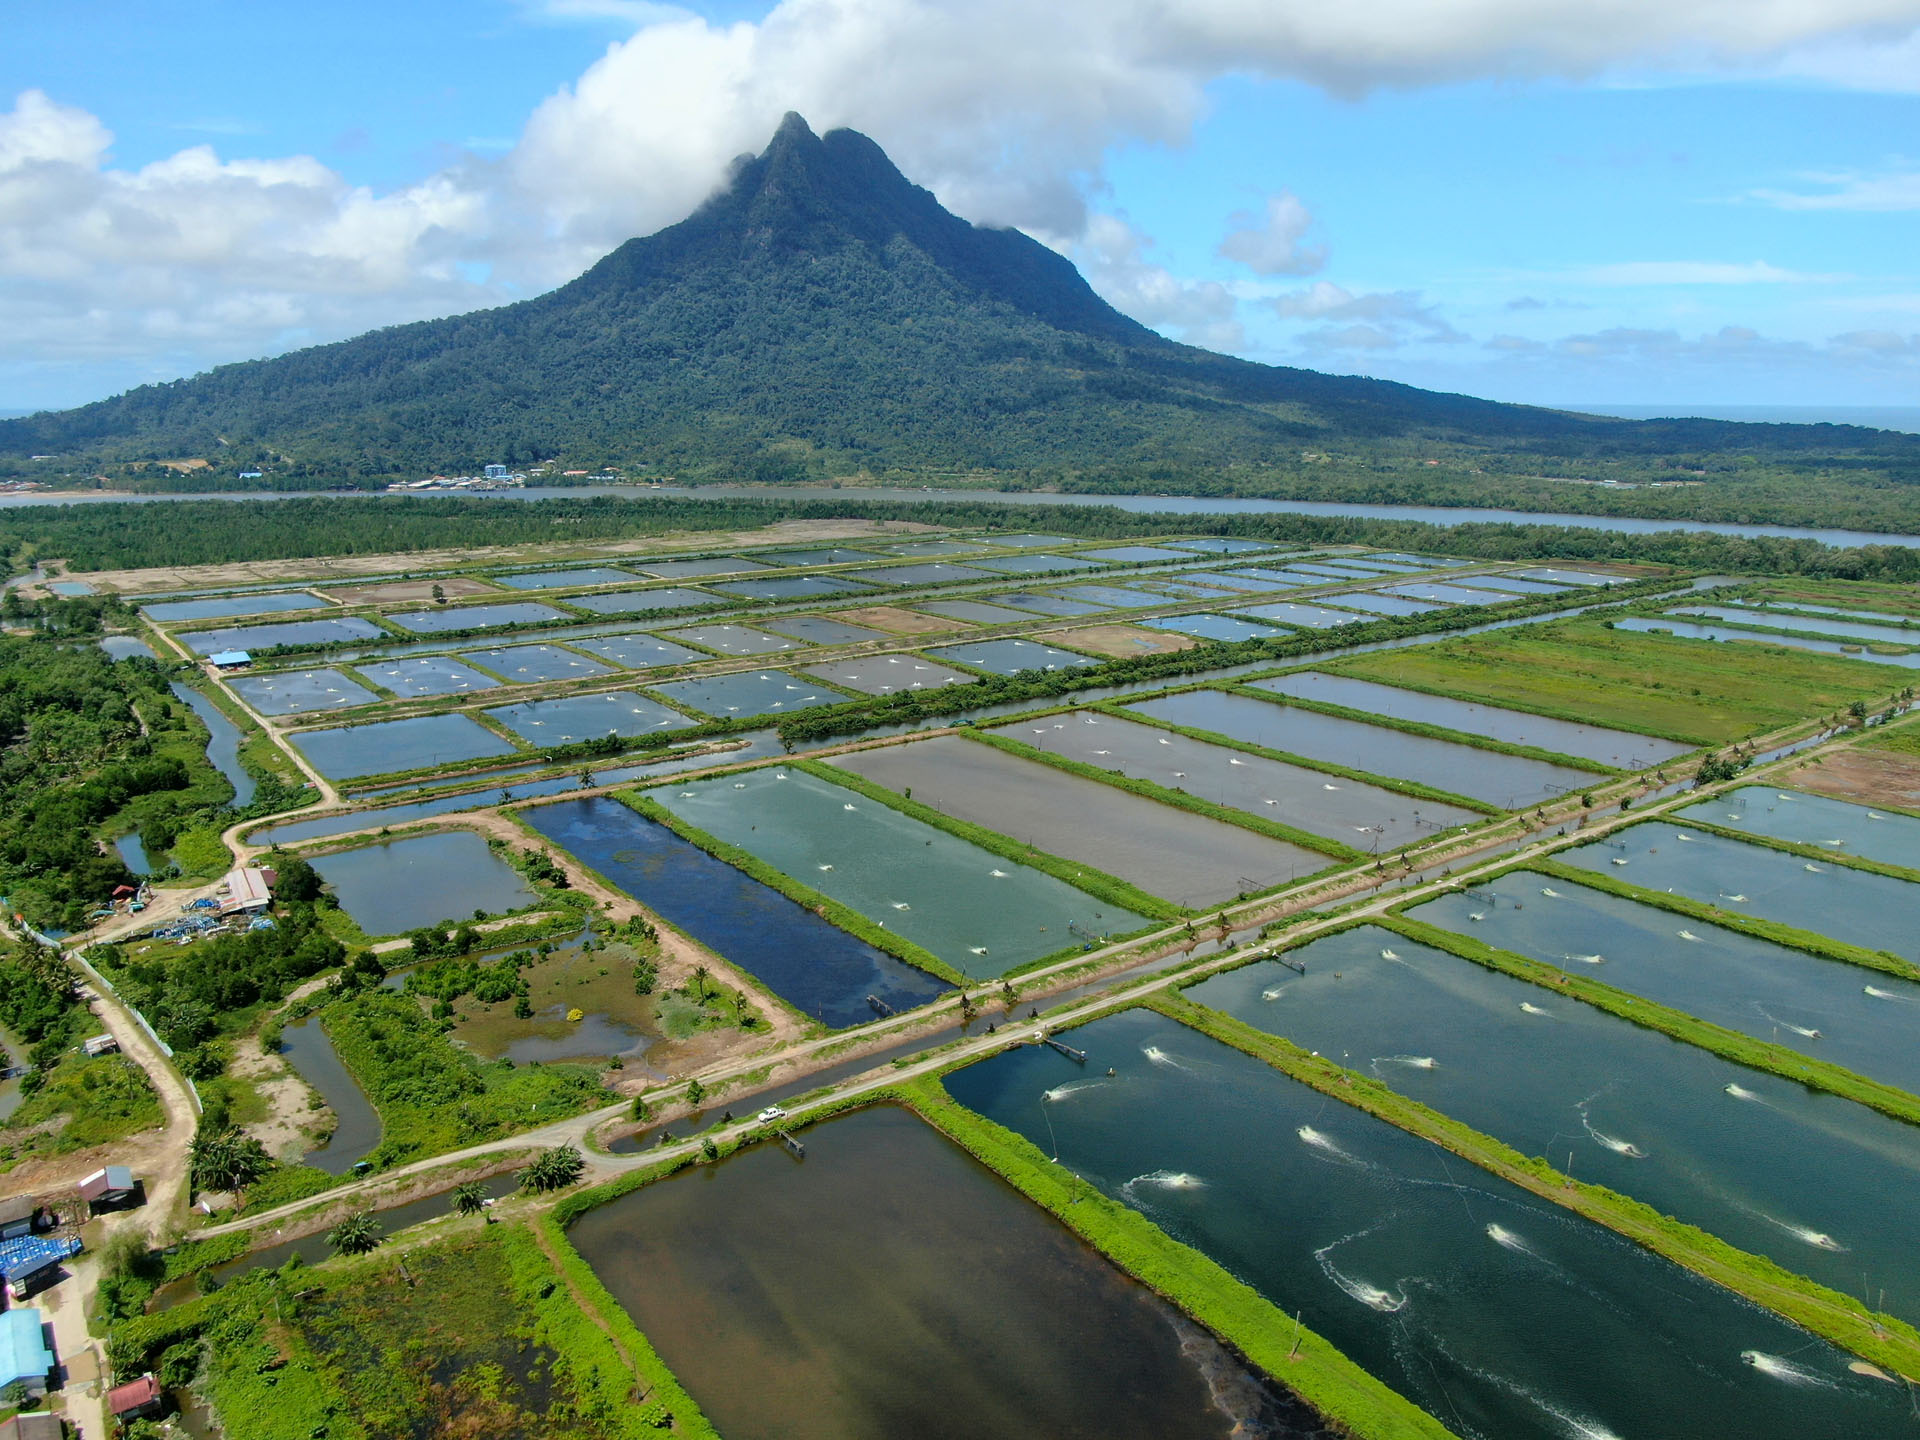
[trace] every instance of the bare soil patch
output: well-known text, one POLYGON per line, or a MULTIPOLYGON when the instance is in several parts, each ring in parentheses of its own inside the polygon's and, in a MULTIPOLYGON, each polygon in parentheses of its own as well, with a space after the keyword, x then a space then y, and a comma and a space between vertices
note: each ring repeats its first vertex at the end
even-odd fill
POLYGON ((281 1055, 262 1053, 256 1036, 249 1036, 240 1043, 230 1068, 234 1077, 251 1086, 267 1105, 267 1116, 243 1127, 247 1134, 259 1139, 269 1154, 284 1162, 294 1163, 318 1144, 335 1127, 332 1111, 318 1101, 318 1094, 297 1075, 281 1055))
POLYGON ((457 598, 483 594, 494 595, 502 594, 502 588, 475 578, 450 576, 437 581, 430 578, 396 581, 359 586, 335 587, 319 592, 324 597, 345 605, 433 600, 432 592, 437 584, 447 598, 457 598))
POLYGON ((961 622, 927 615, 894 606, 875 606, 831 611, 830 618, 900 634, 943 633, 961 628, 961 622))
POLYGON ((1190 648, 1198 643, 1195 638, 1182 634, 1156 631, 1124 624, 1098 624, 1076 628, 1046 632, 1036 637, 1092 653, 1119 658, 1146 654, 1173 653, 1190 648))
POLYGON ((1787 784, 1854 803, 1920 809, 1920 756, 1881 750, 1849 748, 1827 753, 1822 763, 1810 763, 1790 773, 1787 784))

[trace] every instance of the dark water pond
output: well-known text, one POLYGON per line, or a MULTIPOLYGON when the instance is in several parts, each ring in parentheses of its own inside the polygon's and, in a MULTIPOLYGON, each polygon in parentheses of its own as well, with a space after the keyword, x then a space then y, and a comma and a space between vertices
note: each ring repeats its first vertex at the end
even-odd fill
POLYGON ((560 621, 566 618, 564 612, 542 603, 529 601, 452 607, 440 610, 399 613, 388 617, 393 623, 419 634, 433 634, 481 628, 560 621))
POLYGON ((346 1174, 354 1163, 378 1146, 382 1124, 370 1101, 336 1053, 317 1016, 311 1016, 283 1029, 280 1052, 292 1067, 324 1099, 337 1118, 335 1131, 320 1147, 305 1154, 302 1162, 334 1175, 346 1174))
POLYGON ((235 677, 229 684, 237 695, 261 715, 276 716, 356 706, 373 702, 378 697, 337 669, 321 669, 300 671, 293 670, 235 677))
POLYGON ((467 760, 515 754, 515 748, 464 714, 448 713, 341 728, 297 732, 288 738, 324 776, 337 780, 444 765, 467 760))
POLYGON ((1073 1170, 1220 1263, 1469 1440, 1605 1440, 1641 1436, 1739 1436, 1746 1440, 1844 1440, 1915 1433, 1905 1387, 1849 1374, 1847 1354, 1613 1234, 1169 1020, 1135 1010, 1071 1032, 1090 1059, 1084 1068, 1048 1049, 1027 1046, 952 1074, 945 1083, 960 1102, 1021 1133, 1073 1170))
POLYGON ((1318 1429, 1309 1413, 1255 1383, 1211 1341, 972 1159, 906 1111, 876 1107, 808 1129, 804 1162, 766 1145, 634 1192, 582 1216, 568 1236, 728 1440, 970 1440, 983 1436, 1065 1440, 1297 1435, 1318 1429))
POLYGON ((365 619, 349 616, 240 627, 225 627, 213 630, 176 635, 177 639, 198 654, 207 655, 231 649, 260 650, 283 645, 316 645, 348 641, 377 639, 388 633, 365 619))
POLYGON ((577 569, 540 571, 494 576, 499 583, 514 589, 535 590, 598 586, 634 581, 640 578, 635 572, 609 567, 590 567, 577 569))
POLYGON ((516 871, 494 855, 484 839, 472 831, 448 830, 313 858, 314 868, 335 893, 342 908, 372 937, 396 935, 443 921, 466 921, 479 909, 496 916, 532 903, 537 897, 516 871))
POLYGON ((232 803, 238 809, 251 803, 257 789, 257 783, 240 762, 240 750, 246 736, 209 698, 193 688, 176 682, 170 686, 171 693, 190 708, 208 729, 210 737, 207 749, 208 760, 232 785, 235 793, 232 803))

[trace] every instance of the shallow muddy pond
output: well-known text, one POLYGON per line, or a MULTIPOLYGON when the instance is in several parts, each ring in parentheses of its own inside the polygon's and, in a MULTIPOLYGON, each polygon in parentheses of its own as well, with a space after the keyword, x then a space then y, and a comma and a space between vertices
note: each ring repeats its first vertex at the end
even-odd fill
POLYGON ((1372 927, 1361 927, 1288 952, 1308 967, 1305 976, 1274 962, 1255 964, 1190 988, 1187 997, 1316 1051, 1581 1179, 1607 1186, 1847 1294, 1867 1286, 1875 1306, 1910 1320, 1920 1317, 1920 1251, 1911 1243, 1912 1213, 1886 1199, 1920 1189, 1920 1130, 1860 1106, 1727 1061, 1547 990, 1372 927))
POLYGON ((1872 949, 1888 950, 1911 961, 1920 957, 1920 931, 1913 919, 1920 911, 1920 887, 1914 883, 1822 862, 1697 831, 1664 819, 1630 827, 1606 841, 1561 852, 1558 859, 1639 886, 1676 893, 1737 914, 1758 916, 1872 949))
POLYGON ((1010 724, 1001 733, 1032 746, 1120 774, 1143 779, 1364 850, 1388 850, 1443 828, 1473 823, 1480 818, 1475 812, 1405 795, 1357 781, 1239 751, 1108 716, 1078 713, 1010 724))
POLYGON ((985 1436, 1064 1440, 1302 1434, 1314 1429, 1314 1417, 1253 1382, 1208 1338, 916 1117, 891 1107, 861 1111, 806 1130, 804 1162, 769 1144, 651 1185, 589 1212, 572 1226, 568 1236, 728 1440, 959 1440, 985 1436))
POLYGON ((861 657, 808 668, 807 673, 846 689, 866 694, 890 694, 896 691, 975 682, 979 676, 909 654, 892 654, 861 657))
POLYGON ((1409 690, 1375 682, 1319 672, 1305 671, 1250 683, 1255 688, 1399 719, 1435 725, 1508 743, 1530 746, 1627 770, 1648 768, 1695 748, 1677 742, 1409 690))
POLYGON ((632 691, 616 691, 525 702, 487 711, 488 716, 537 746, 548 747, 609 735, 631 738, 663 729, 680 729, 695 723, 684 715, 632 691))
POLYGON ((1387 776, 1405 778, 1512 810, 1596 783, 1591 772, 1234 695, 1211 691, 1195 691, 1132 704, 1136 713, 1320 761, 1387 776))
POLYGON ((361 705, 374 702, 378 697, 338 670, 323 669, 306 671, 287 671, 236 677, 228 682, 237 695, 260 714, 276 716, 361 705))
POLYGON ((1763 786, 1745 786, 1678 812, 1677 819, 1696 821, 1920 870, 1920 819, 1892 811, 1882 811, 1806 791, 1785 791, 1763 786))
POLYGON ((325 601, 304 593, 258 594, 156 603, 141 606, 141 612, 146 618, 158 622, 216 619, 274 613, 295 612, 329 608, 325 601))
POLYGON ((462 761, 514 754, 516 748, 463 714, 449 713, 333 729, 322 729, 293 733, 288 739, 324 776, 336 780, 444 765, 462 761))
POLYGON ((1829 961, 1727 929, 1527 871, 1518 871, 1466 894, 1450 895, 1414 908, 1409 917, 1576 972, 1721 1025, 1845 1067, 1920 1094, 1920 985, 1840 962, 1829 961))
POLYGON ((992 977, 1045 955, 1091 943, 1092 937, 1138 929, 1144 918, 912 818, 844 787, 783 766, 648 791, 650 798, 721 841, 742 847, 770 865, 870 918, 972 976, 992 977))
POLYGON ((1328 867, 1332 862, 1324 855, 1232 825, 1168 806, 956 735, 840 756, 832 763, 962 820, 994 830, 1039 850, 1096 867, 1160 897, 1191 908, 1205 908, 1249 891, 1267 889, 1328 867))
POLYGON ((1010 676, 1026 670, 1049 671, 1065 668, 1089 667, 1101 663, 1095 659, 1034 640, 1002 639, 964 643, 932 649, 926 652, 936 658, 953 661, 1004 676, 1010 676))
POLYGON ((495 855, 482 837, 471 831, 453 830, 381 843, 312 859, 313 867, 336 894, 342 909, 370 936, 396 935, 443 921, 467 921, 479 910, 496 916, 531 904, 537 897, 516 871, 495 855))
POLYGON ((228 650, 263 650, 278 646, 308 646, 379 638, 389 633, 365 619, 350 616, 241 627, 228 627, 174 636, 197 654, 206 655, 228 650))
POLYGON ((1576 1437, 1740 1435, 1745 1440, 1841 1440, 1908 1433, 1913 1423, 1904 1386, 1850 1374, 1845 1353, 1621 1238, 1218 1043, 1158 1016, 1136 1010, 1071 1031, 1070 1043, 1089 1052, 1085 1068, 1048 1049, 1026 1046, 947 1076, 946 1086, 962 1104, 1020 1132, 1066 1166, 1214 1259, 1469 1440, 1565 1440, 1576 1437))
POLYGON ((454 607, 439 610, 398 613, 388 617, 394 624, 418 634, 433 634, 512 625, 547 623, 565 620, 565 612, 545 604, 529 601, 454 607))
POLYGON ((875 1019, 869 995, 896 1010, 912 1009, 946 990, 944 983, 843 932, 807 909, 705 853, 614 799, 592 797, 529 808, 522 816, 529 825, 697 941, 748 972, 798 1010, 835 1029, 875 1019))

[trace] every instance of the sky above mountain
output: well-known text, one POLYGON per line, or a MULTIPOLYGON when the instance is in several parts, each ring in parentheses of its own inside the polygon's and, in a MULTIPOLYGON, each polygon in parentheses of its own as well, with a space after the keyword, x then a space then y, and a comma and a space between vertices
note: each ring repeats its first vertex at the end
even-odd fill
POLYGON ((1920 0, 1093 0, 800 0, 679 7, 636 0, 339 0, 317 7, 11 0, 0 58, 0 409, 61 405, 389 324, 523 298, 571 278, 621 241, 681 219, 722 182, 731 156, 761 149, 785 110, 864 131, 959 215, 1023 229, 1074 259, 1110 303, 1172 337, 1258 359, 1536 403, 1899 405, 1920 397, 1920 153, 1920 0))

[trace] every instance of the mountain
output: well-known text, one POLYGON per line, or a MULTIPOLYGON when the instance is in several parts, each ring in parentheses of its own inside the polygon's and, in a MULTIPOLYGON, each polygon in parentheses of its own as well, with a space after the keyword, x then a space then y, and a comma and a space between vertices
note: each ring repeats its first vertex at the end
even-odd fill
POLYGON ((782 480, 871 471, 1107 469, 1164 477, 1201 468, 1299 466, 1303 450, 1663 457, 1682 452, 1856 453, 1920 463, 1920 438, 1838 427, 1748 426, 1708 421, 1620 421, 1430 392, 1392 383, 1256 364, 1167 341, 1105 304, 1067 260, 1017 231, 970 225, 902 176, 875 142, 846 129, 819 136, 790 114, 764 153, 737 161, 728 184, 685 221, 623 245, 573 282, 524 303, 390 329, 128 393, 77 409, 0 422, 0 457, 53 452, 107 463, 206 457, 214 477, 269 462, 271 472, 353 480, 546 459, 647 463, 664 472, 782 480))

